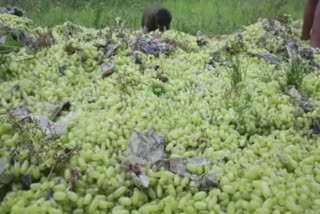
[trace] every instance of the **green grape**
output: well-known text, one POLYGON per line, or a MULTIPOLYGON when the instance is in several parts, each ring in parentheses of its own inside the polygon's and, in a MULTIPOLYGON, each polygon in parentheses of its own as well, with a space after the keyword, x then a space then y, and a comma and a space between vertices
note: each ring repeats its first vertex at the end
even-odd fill
POLYGON ((78 200, 78 196, 77 193, 69 191, 67 193, 67 197, 70 201, 75 202, 79 201, 78 200))
POLYGON ((57 192, 54 193, 54 196, 53 196, 56 201, 62 201, 66 199, 66 193, 57 191, 57 192))
POLYGON ((207 204, 204 202, 196 202, 195 201, 194 206, 197 210, 206 210, 207 208, 207 204))
POLYGON ((200 201, 206 198, 207 194, 206 196, 206 192, 202 192, 204 191, 200 192, 199 192, 194 195, 193 198, 195 201, 200 201))
POLYGON ((123 206, 130 206, 132 202, 130 198, 126 197, 123 197, 119 198, 119 204, 123 206))

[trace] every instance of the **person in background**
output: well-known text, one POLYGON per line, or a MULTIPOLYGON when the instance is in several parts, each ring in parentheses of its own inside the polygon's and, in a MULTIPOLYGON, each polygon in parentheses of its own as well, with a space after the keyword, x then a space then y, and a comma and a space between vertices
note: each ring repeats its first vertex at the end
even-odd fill
POLYGON ((319 0, 308 0, 305 10, 304 15, 303 27, 302 32, 301 39, 304 40, 310 40, 310 46, 314 48, 320 48, 320 7, 319 0))

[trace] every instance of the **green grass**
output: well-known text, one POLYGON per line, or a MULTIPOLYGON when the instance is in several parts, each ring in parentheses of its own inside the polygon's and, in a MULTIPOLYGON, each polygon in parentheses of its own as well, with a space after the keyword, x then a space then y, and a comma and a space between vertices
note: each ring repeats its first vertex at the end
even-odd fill
POLYGON ((231 64, 230 67, 231 68, 227 68, 227 71, 230 77, 230 79, 231 87, 236 90, 240 89, 239 88, 239 84, 241 83, 245 80, 246 74, 246 69, 242 64, 239 58, 237 57, 230 59, 231 64))
POLYGON ((289 67, 285 70, 284 76, 282 79, 278 79, 278 81, 280 88, 283 92, 287 92, 287 91, 290 87, 294 87, 299 91, 301 91, 304 77, 307 75, 308 71, 308 67, 304 64, 303 65, 302 59, 296 56, 294 56, 289 63, 289 67))
MULTIPOLYGON (((221 34, 222 33, 229 33, 237 29, 242 26, 255 22, 260 17, 275 17, 286 12, 296 18, 302 18, 305 1, 297 0, 264 0, 264 1, 250 0, 161 0, 162 4, 168 7, 173 12, 173 20, 172 27, 178 30, 194 34, 198 31, 205 33, 221 34)), ((0 0, 0 5, 4 5, 13 2, 13 5, 19 6, 23 8, 27 11, 27 17, 31 18, 37 24, 43 26, 53 26, 68 20, 85 26, 98 28, 113 25, 115 17, 120 17, 126 21, 128 27, 139 30, 142 12, 144 7, 154 1, 142 0, 79 0, 4 0, 0 0)))

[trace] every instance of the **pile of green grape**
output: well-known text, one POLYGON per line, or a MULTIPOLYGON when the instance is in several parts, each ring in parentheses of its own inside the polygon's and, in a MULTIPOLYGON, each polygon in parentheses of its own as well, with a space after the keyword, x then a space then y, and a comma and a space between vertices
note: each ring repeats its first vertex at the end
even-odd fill
POLYGON ((88 213, 136 214, 249 213, 265 214, 270 213, 318 213, 320 209, 320 142, 314 122, 320 112, 317 107, 320 103, 319 54, 299 39, 301 22, 288 19, 281 22, 263 19, 232 34, 207 39, 205 45, 198 45, 199 37, 171 30, 164 33, 154 32, 147 35, 117 26, 99 30, 86 28, 68 22, 50 29, 33 26, 30 20, 9 15, 0 15, 0 20, 7 28, 23 30, 31 38, 17 51, 0 55, 0 163, 6 163, 5 171, 0 170, 0 213, 18 214, 23 213, 75 214, 88 213), (185 158, 202 157, 213 161, 209 169, 193 170, 201 174, 208 170, 214 172, 219 186, 208 191, 200 191, 189 177, 181 177, 164 169, 159 169, 146 165, 145 173, 151 180, 148 188, 138 188, 121 163, 127 156, 127 147, 131 133, 135 130, 143 132, 152 126, 166 138, 165 153, 168 158, 185 158), (17 121, 9 116, 12 110, 24 106, 34 115, 48 115, 52 107, 68 101, 71 105, 69 111, 62 111, 55 120, 63 119, 70 112, 76 113, 76 118, 70 122, 64 135, 49 140, 37 126, 27 121, 17 121), (154 56, 138 47, 137 42, 142 36, 146 43, 153 41, 172 47, 171 53, 154 56), (288 56, 287 46, 290 42, 295 44, 294 52, 304 70, 302 82, 290 79, 293 57, 288 56), (294 103, 286 91, 292 82, 301 95, 316 107, 311 111, 305 111, 294 103), (102 66, 107 63, 113 65, 107 76, 102 74, 102 66), (264 59, 266 53, 277 58, 278 64, 264 59), (300 53, 308 49, 312 56, 308 57, 300 53), (316 130, 312 136, 307 136, 312 127, 316 130), (107 47, 112 43, 114 48, 107 47))

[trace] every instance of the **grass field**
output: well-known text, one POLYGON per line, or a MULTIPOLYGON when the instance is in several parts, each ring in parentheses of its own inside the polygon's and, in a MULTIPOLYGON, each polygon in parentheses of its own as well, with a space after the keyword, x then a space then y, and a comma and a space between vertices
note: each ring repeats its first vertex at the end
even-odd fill
MULTIPOLYGON (((171 9, 174 18, 172 24, 174 28, 183 31, 194 34, 198 31, 206 33, 210 32, 215 34, 228 33, 244 25, 255 22, 260 17, 275 17, 286 12, 296 18, 302 18, 305 1, 297 0, 267 0, 263 1, 253 0, 175 0, 164 0, 159 2, 171 9)), ((42 26, 53 26, 64 22, 68 20, 85 26, 98 28, 114 24, 116 17, 120 17, 126 21, 126 25, 131 28, 139 29, 141 13, 145 5, 154 1, 142 0, 110 0, 106 1, 98 0, 67 0, 69 1, 60 0, 0 0, 0 4, 3 5, 10 3, 25 9, 27 13, 27 17, 31 18, 36 23, 42 26)))

